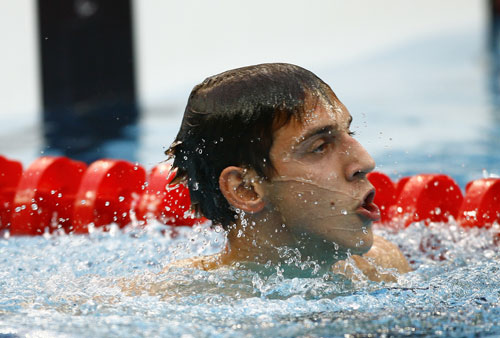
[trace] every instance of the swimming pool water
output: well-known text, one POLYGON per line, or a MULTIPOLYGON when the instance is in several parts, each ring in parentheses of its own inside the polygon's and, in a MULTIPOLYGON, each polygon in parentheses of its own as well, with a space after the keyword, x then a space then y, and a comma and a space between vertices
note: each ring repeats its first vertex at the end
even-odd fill
POLYGON ((188 269, 174 269, 165 274, 156 274, 171 260, 197 254, 217 252, 224 244, 224 235, 204 227, 173 229, 158 225, 145 229, 129 228, 124 231, 116 229, 106 233, 96 231, 88 236, 51 235, 47 236, 0 239, 0 334, 18 336, 91 337, 156 336, 234 337, 239 336, 384 336, 500 336, 500 255, 495 238, 500 232, 500 228, 463 230, 451 222, 446 224, 431 224, 428 228, 418 222, 398 232, 378 227, 375 232, 397 243, 410 261, 414 271, 399 277, 398 283, 379 283, 362 280, 353 282, 336 275, 319 276, 311 278, 293 278, 278 270, 223 269, 211 272, 188 269))
MULTIPOLYGON (((266 269, 258 271, 224 269, 214 272, 177 269, 161 275, 156 274, 169 262, 176 259, 220 250, 224 244, 224 235, 208 229, 207 225, 193 229, 150 225, 144 230, 130 227, 122 231, 115 228, 107 233, 96 231, 88 236, 57 235, 33 237, 0 238, 0 336, 83 337, 164 336, 228 337, 252 336, 471 336, 500 337, 500 259, 497 227, 490 229, 462 229, 452 220, 445 224, 432 224, 428 227, 418 223, 397 232, 379 227, 375 232, 398 244, 409 260, 414 271, 400 277, 397 283, 378 283, 362 280, 354 282, 332 275, 309 278, 290 278, 285 272, 266 269)), ((378 168, 395 178, 426 172, 442 172, 456 178, 462 189, 469 180, 483 177, 484 173, 500 175, 500 110, 496 102, 498 93, 491 92, 487 85, 490 75, 477 32, 464 31, 408 44, 369 59, 335 68, 312 69, 332 86, 354 116, 354 127, 361 142, 376 159, 378 168)), ((150 168, 164 159, 162 151, 173 139, 180 121, 181 107, 174 112, 145 114, 140 125, 139 162, 150 168)), ((25 133, 2 133, 20 148, 8 156, 20 160, 39 155, 38 141, 25 146, 25 133)))

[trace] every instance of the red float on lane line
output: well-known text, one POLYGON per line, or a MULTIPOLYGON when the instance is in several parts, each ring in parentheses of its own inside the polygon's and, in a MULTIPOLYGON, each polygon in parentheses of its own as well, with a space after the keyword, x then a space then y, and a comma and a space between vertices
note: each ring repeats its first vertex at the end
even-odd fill
POLYGON ((164 224, 171 225, 186 225, 190 226, 205 221, 205 218, 196 218, 190 210, 191 201, 188 188, 181 184, 169 184, 176 175, 171 170, 171 163, 163 163, 153 168, 148 178, 148 185, 137 206, 136 211, 137 219, 145 221, 151 219, 155 219, 164 224))
POLYGON ((401 191, 393 210, 395 211, 394 218, 403 220, 406 227, 416 221, 436 222, 447 222, 450 216, 457 218, 459 209, 462 203, 463 199, 462 193, 459 187, 453 179, 446 175, 438 174, 421 174, 409 178, 405 183, 403 180, 401 191))
POLYGON ((374 202, 380 209, 381 217, 379 223, 388 223, 391 219, 389 212, 390 207, 396 202, 397 196, 396 186, 390 178, 386 175, 380 172, 372 172, 367 174, 367 177, 376 190, 374 202))
POLYGON ((477 227, 490 226, 495 222, 500 223, 500 178, 486 178, 484 179, 479 179, 468 183, 466 190, 466 196, 458 214, 458 221, 462 226, 469 227, 477 227))
POLYGON ((101 159, 91 164, 88 168, 83 177, 74 202, 73 219, 74 233, 88 233, 88 225, 92 224, 96 227, 115 223, 123 227, 131 222, 130 212, 133 208, 144 188, 145 178, 145 171, 141 166, 122 160, 101 159))
POLYGON ((86 167, 85 163, 71 160, 65 157, 46 157, 37 158, 22 175, 14 199, 10 231, 11 235, 41 235, 47 229, 51 232, 62 227, 68 232, 71 227, 71 216, 74 197, 86 167))
POLYGON ((10 225, 11 216, 13 208, 12 208, 14 196, 16 192, 16 189, 22 174, 22 164, 17 161, 10 160, 0 155, 0 230, 7 229, 10 225))

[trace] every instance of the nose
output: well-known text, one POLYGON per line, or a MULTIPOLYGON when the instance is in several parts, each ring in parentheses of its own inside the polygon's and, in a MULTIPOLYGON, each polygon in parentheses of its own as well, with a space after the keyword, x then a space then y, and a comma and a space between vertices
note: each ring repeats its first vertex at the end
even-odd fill
POLYGON ((357 179, 361 179, 365 178, 367 173, 371 172, 375 167, 375 161, 365 149, 358 141, 351 137, 347 144, 347 152, 345 170, 345 176, 348 181, 353 181, 357 179))

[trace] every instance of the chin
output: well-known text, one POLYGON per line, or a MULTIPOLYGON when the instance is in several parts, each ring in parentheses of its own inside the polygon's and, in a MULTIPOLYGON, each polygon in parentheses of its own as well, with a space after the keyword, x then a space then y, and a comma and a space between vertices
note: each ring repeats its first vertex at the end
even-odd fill
POLYGON ((373 244, 373 234, 370 230, 368 235, 363 234, 363 236, 361 240, 363 241, 363 244, 359 244, 360 242, 361 241, 357 241, 354 246, 351 250, 352 253, 358 255, 362 255, 368 252, 371 248, 373 244))
POLYGON ((372 244, 361 247, 356 247, 351 249, 350 251, 352 254, 361 256, 361 255, 365 254, 371 249, 372 245, 372 244))
POLYGON ((353 254, 358 255, 362 255, 368 252, 371 248, 373 244, 373 233, 370 227, 366 233, 361 232, 353 234, 341 242, 341 247, 344 247, 345 251, 349 251, 353 254))

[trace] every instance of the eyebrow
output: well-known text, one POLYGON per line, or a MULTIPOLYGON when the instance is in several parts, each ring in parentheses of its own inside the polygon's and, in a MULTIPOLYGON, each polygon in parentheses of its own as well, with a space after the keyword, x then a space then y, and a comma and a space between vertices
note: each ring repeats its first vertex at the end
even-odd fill
POLYGON ((325 126, 321 126, 313 129, 309 131, 304 135, 301 136, 296 144, 300 144, 303 143, 309 139, 316 136, 326 134, 330 134, 335 130, 335 126, 333 125, 327 125, 325 126))
MULTIPOLYGON (((301 140, 296 144, 300 144, 311 138, 315 136, 326 134, 330 134, 335 130, 336 126, 337 125, 329 124, 331 125, 320 126, 309 131, 304 135, 303 134, 300 138, 301 140)), ((349 116, 348 125, 348 127, 350 127, 353 120, 353 116, 349 116)))

